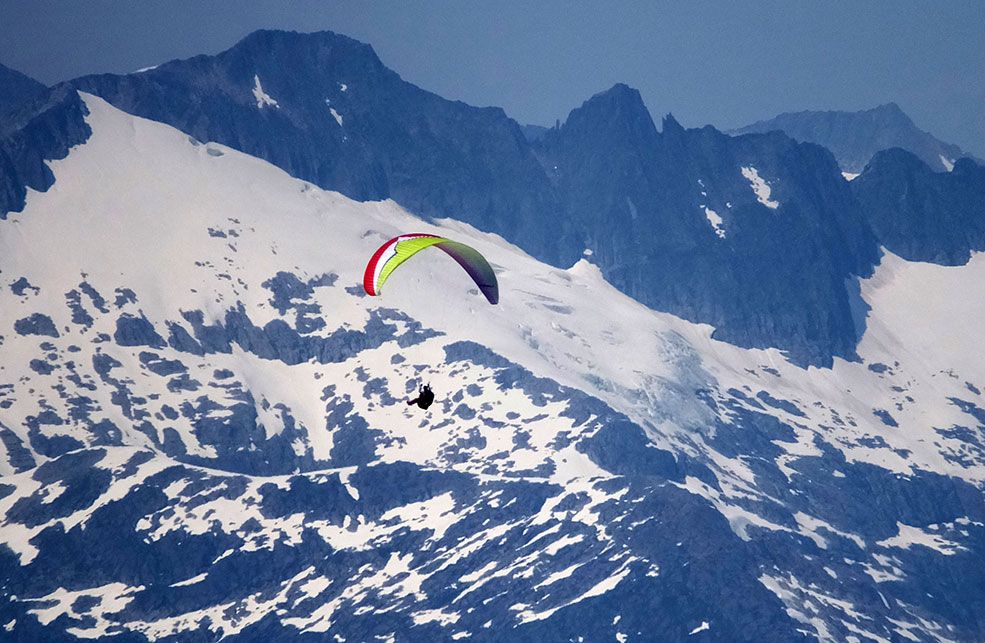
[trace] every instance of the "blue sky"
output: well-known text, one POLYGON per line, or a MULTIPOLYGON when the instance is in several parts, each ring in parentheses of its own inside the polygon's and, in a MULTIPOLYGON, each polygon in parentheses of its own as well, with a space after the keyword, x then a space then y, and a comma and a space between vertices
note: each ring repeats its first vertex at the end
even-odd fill
POLYGON ((985 1, 802 1, 558 2, 388 1, 366 2, 294 0, 290 2, 155 0, 0 0, 0 61, 48 83, 96 72, 126 72, 171 59, 221 51, 256 28, 282 28, 306 31, 330 29, 371 43, 385 63, 411 82, 447 97, 478 105, 498 105, 522 123, 552 124, 593 94, 621 81, 639 89, 655 118, 671 110, 686 126, 736 127, 784 111, 807 109, 863 109, 894 100, 924 129, 985 157, 985 1))

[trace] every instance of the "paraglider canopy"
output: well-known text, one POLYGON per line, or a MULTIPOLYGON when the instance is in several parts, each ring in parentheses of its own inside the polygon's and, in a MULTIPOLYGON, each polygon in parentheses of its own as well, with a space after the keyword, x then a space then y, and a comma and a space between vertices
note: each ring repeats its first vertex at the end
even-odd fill
POLYGON ((499 297, 497 280, 494 271, 486 259, 477 251, 469 246, 446 238, 428 234, 408 234, 396 237, 383 244, 374 254, 366 266, 363 285, 367 294, 373 296, 379 295, 382 287, 394 270, 417 253, 430 247, 438 247, 453 258, 467 272, 490 303, 497 304, 499 297))

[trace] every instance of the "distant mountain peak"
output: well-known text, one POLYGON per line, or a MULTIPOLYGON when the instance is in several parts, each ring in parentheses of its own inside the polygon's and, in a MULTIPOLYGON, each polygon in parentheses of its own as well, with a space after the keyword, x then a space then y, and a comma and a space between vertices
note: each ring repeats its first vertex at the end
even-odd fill
POLYGON ((5 78, 15 78, 40 87, 42 88, 46 87, 38 81, 15 69, 0 63, 0 77, 5 78))
POLYGON ((638 90, 622 82, 617 82, 609 89, 596 95, 602 95, 606 94, 615 95, 623 95, 629 97, 635 97, 639 98, 640 94, 638 90))
POLYGON ((887 124, 893 124, 906 126, 916 128, 915 124, 908 114, 895 102, 889 102, 877 106, 868 112, 879 118, 886 119, 887 124))
POLYGON ((251 78, 256 69, 245 69, 246 63, 252 63, 268 73, 290 74, 302 71, 322 70, 327 73, 340 68, 357 70, 362 74, 375 74, 384 73, 397 75, 384 65, 371 45, 331 31, 303 32, 276 30, 259 30, 251 33, 228 49, 215 56, 217 60, 233 61, 229 72, 246 74, 251 78))
POLYGON ((943 142, 919 128, 896 102, 888 102, 863 111, 804 111, 783 113, 771 119, 760 121, 729 133, 734 135, 779 130, 797 140, 819 144, 830 149, 843 170, 850 173, 859 173, 876 153, 894 147, 903 148, 913 153, 936 171, 951 171, 956 160, 969 155, 955 145, 943 142))
POLYGON ((18 71, 4 65, 0 63, 0 115, 25 102, 44 94, 48 90, 45 85, 18 71))
POLYGON ((872 111, 877 111, 898 112, 902 114, 905 114, 901 107, 894 101, 890 101, 876 106, 872 111))
POLYGON ((593 95, 579 107, 572 110, 563 126, 566 130, 585 128, 589 128, 604 136, 610 136, 620 131, 633 136, 650 136, 656 133, 655 126, 638 90, 621 83, 617 83, 607 90, 593 95))
POLYGON ((661 131, 666 134, 669 131, 683 131, 685 128, 677 120, 672 113, 668 112, 662 119, 662 124, 661 131))
POLYGON ((290 45, 322 46, 327 45, 340 45, 370 53, 375 57, 375 51, 371 45, 345 35, 328 30, 309 32, 301 32, 290 30, 261 29, 251 32, 226 51, 254 47, 261 47, 269 51, 279 46, 290 45))
POLYGON ((622 83, 617 83, 610 88, 594 95, 584 102, 579 109, 608 109, 614 106, 624 107, 630 111, 647 111, 640 92, 634 88, 622 83))

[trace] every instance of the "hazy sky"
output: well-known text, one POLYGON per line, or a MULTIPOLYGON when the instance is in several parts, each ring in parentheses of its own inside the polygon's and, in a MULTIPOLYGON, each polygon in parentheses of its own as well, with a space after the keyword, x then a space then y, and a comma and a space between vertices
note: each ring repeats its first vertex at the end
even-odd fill
POLYGON ((898 102, 920 127, 985 157, 985 2, 937 0, 812 0, 712 1, 560 2, 541 0, 506 2, 461 0, 361 2, 300 0, 219 2, 203 0, 0 0, 0 61, 48 84, 93 72, 126 72, 175 58, 222 51, 256 28, 283 28, 304 31, 330 29, 372 44, 385 64, 422 88, 476 105, 498 105, 522 123, 552 124, 593 94, 621 81, 639 89, 656 120, 670 110, 688 127, 709 123, 727 129, 787 111, 806 109, 860 109, 891 101, 898 102))

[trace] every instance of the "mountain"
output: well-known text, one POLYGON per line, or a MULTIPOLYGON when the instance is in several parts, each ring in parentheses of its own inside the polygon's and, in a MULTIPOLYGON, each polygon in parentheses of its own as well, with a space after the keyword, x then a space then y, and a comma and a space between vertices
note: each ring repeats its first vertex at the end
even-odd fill
MULTIPOLYGON (((5 126, 9 133, 0 147, 0 213, 21 210, 28 189, 45 190, 52 184, 45 161, 59 158, 88 135, 75 90, 95 93, 127 112, 172 125, 200 141, 215 141, 269 161, 296 177, 360 200, 390 199, 428 219, 455 218, 504 237, 539 259, 564 269, 589 253, 608 281, 648 306, 716 327, 716 337, 747 347, 778 347, 802 365, 830 365, 834 357, 852 358, 865 320, 858 305, 856 280, 870 275, 881 245, 902 249, 904 240, 880 237, 889 230, 868 220, 876 205, 862 208, 829 152, 775 132, 729 137, 710 127, 687 131, 670 116, 657 128, 637 91, 620 84, 590 99, 553 128, 522 127, 497 108, 478 108, 447 100, 407 83, 383 65, 370 46, 331 32, 309 34, 261 30, 221 54, 170 62, 134 74, 88 76, 68 83, 23 106, 5 126)), ((929 256, 967 256, 968 248, 936 247, 929 256)), ((905 187, 895 182, 896 193, 875 198, 882 204, 900 197, 905 187)))
POLYGON ((720 337, 748 347, 779 346, 803 364, 829 364, 833 356, 852 356, 859 332, 852 314, 852 279, 869 274, 877 256, 875 238, 869 233, 829 154, 775 134, 743 137, 735 142, 712 129, 688 131, 673 123, 672 131, 658 134, 636 91, 620 85, 590 100, 553 130, 524 130, 498 108, 476 108, 443 99, 403 81, 379 61, 371 47, 333 33, 302 34, 266 31, 254 33, 223 54, 167 63, 139 74, 86 76, 68 86, 100 96, 124 111, 173 125, 198 140, 219 142, 272 162, 294 176, 362 201, 389 198, 427 218, 455 218, 500 235, 556 267, 568 267, 590 250, 608 280, 649 305, 715 326, 720 337), (776 271, 777 256, 803 258, 776 271), (624 175, 616 175, 611 168, 626 162, 624 175), (650 148, 632 136, 644 136, 650 148))
POLYGON ((0 64, 0 123, 3 119, 3 115, 25 102, 29 101, 46 93, 47 89, 45 85, 15 70, 0 64))
POLYGON ((869 274, 877 259, 877 245, 831 155, 816 145, 800 144, 779 133, 732 138, 710 127, 687 131, 668 115, 659 133, 637 90, 619 84, 575 109, 560 128, 550 131, 537 146, 543 162, 551 171, 575 237, 583 238, 592 257, 612 284, 651 307, 715 326, 717 337, 747 347, 780 346, 799 362, 829 364, 832 355, 853 356, 858 334, 852 311, 852 293, 845 282, 869 274))
POLYGON ((896 103, 888 103, 869 110, 855 112, 843 111, 808 111, 780 114, 772 119, 760 121, 729 133, 736 135, 780 130, 797 140, 819 144, 831 150, 846 173, 858 175, 876 153, 894 147, 902 148, 914 154, 936 171, 950 171, 958 159, 970 156, 955 145, 942 142, 930 134, 918 128, 896 103))
POLYGON ((969 261, 973 252, 985 250, 985 168, 969 158, 959 159, 949 173, 935 172, 916 156, 902 149, 896 148, 877 153, 859 177, 851 182, 851 187, 872 227, 885 247, 909 261, 926 261, 946 265, 963 265, 969 261))
MULTIPOLYGON (((744 349, 712 338, 713 328, 649 309, 608 284, 590 256, 565 271, 540 262, 500 237, 452 220, 428 223, 390 201, 360 202, 329 192, 224 145, 199 142, 174 128, 123 113, 95 96, 84 95, 87 140, 49 164, 57 188, 29 195, 24 210, 0 222, 0 626, 8 640, 231 640, 344 639, 616 640, 978 639, 985 636, 985 502, 980 490, 985 477, 985 370, 979 329, 985 261, 977 254, 960 268, 911 262, 886 252, 858 295, 870 312, 855 362, 835 359, 829 369, 802 369, 776 350, 744 349), (364 261, 383 240, 408 229, 447 235, 476 247, 495 265, 503 296, 491 307, 442 253, 423 254, 394 274, 383 297, 365 297, 359 284, 364 261), (402 399, 426 379, 439 395, 429 414, 407 406, 402 399)), ((823 154, 812 146, 793 146, 786 154, 823 154)), ((764 200, 789 198, 780 183, 764 200)), ((631 111, 620 124, 647 124, 631 111)), ((724 149, 739 156, 742 142, 724 149)))
POLYGON ((292 175, 359 200, 393 199, 422 216, 482 220, 488 231, 524 239, 546 250, 545 259, 563 263, 568 259, 553 250, 561 219, 548 181, 517 124, 498 108, 476 108, 457 101, 449 101, 406 82, 383 65, 370 46, 331 32, 308 34, 258 30, 222 54, 166 63, 138 74, 89 76, 70 82, 71 87, 100 96, 129 113, 171 124, 201 141, 218 142, 272 162, 292 175))
POLYGON ((76 91, 65 88, 52 90, 19 72, 0 65, 0 221, 10 212, 22 210, 28 189, 45 191, 53 184, 53 177, 46 164, 47 160, 64 158, 69 148, 86 140, 89 134, 88 128, 84 121, 84 106, 76 91))
POLYGON ((22 210, 29 190, 46 191, 55 181, 46 161, 64 158, 72 146, 83 143, 91 133, 84 120, 85 108, 77 92, 68 88, 56 88, 17 103, 6 113, 0 113, 0 222, 10 213, 22 210))

